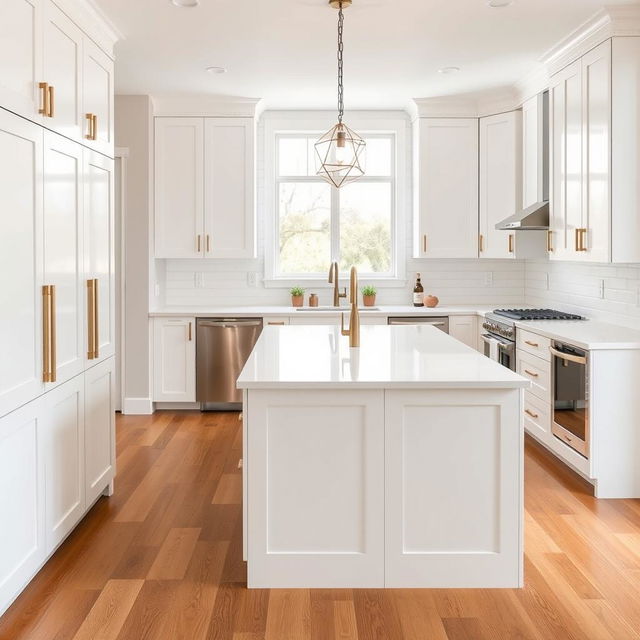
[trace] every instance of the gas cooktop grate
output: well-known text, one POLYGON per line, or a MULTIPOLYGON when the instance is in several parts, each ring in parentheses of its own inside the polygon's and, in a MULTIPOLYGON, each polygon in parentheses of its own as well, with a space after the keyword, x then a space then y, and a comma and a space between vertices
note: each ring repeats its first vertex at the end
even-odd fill
POLYGON ((584 320, 585 318, 579 315, 559 311, 551 309, 496 309, 493 314, 517 320, 584 320))

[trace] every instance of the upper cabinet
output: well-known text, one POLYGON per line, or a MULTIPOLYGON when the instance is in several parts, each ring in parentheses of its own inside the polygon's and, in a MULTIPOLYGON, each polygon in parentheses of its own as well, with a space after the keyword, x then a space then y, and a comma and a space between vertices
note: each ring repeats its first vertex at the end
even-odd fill
POLYGON ((640 223, 639 219, 640 193, 637 177, 640 166, 637 150, 640 140, 640 106, 640 37, 615 37, 599 45, 552 77, 550 91, 551 149, 551 193, 550 254, 553 259, 595 262, 640 262, 640 223))
POLYGON ((155 258, 250 258, 255 256, 254 163, 254 123, 252 118, 156 118, 155 131, 155 258))
POLYGON ((414 256, 420 258, 478 258, 478 118, 418 118, 415 127, 414 154, 415 188, 415 239, 414 256))
POLYGON ((512 231, 496 230, 495 225, 518 211, 521 207, 522 197, 521 193, 522 137, 521 131, 522 115, 521 111, 512 111, 496 115, 480 118, 479 211, 479 244, 480 258, 516 258, 516 234, 512 231))
POLYGON ((99 47, 75 22, 75 16, 66 13, 52 0, 3 0, 0 4, 0 106, 67 137, 113 157, 113 61, 110 55, 99 47))

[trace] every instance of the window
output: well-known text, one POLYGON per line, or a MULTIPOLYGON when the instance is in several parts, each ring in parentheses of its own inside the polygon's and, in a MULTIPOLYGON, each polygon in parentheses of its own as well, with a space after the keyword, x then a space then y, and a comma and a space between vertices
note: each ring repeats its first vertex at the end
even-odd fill
POLYGON ((393 133, 375 133, 363 135, 367 143, 365 176, 356 182, 337 190, 316 176, 314 144, 321 133, 277 133, 275 137, 275 235, 273 263, 275 278, 325 277, 330 263, 337 259, 343 272, 354 264, 361 275, 388 278, 395 277, 396 181, 395 171, 396 137, 393 133))

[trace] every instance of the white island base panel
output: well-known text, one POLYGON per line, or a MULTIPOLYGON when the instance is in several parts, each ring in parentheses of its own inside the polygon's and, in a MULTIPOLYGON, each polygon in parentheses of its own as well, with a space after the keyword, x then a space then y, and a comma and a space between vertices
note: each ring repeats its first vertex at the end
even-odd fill
POLYGON ((455 389, 245 389, 245 488, 245 545, 249 588, 412 588, 522 587, 522 528, 523 432, 521 420, 521 388, 455 389))

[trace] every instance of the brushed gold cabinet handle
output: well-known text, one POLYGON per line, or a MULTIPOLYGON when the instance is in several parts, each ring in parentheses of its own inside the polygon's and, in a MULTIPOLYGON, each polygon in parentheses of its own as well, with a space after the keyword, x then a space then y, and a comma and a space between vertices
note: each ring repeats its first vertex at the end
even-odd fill
POLYGON ((514 238, 513 234, 509 234, 508 239, 508 251, 509 253, 513 253, 514 251, 514 238))
POLYGON ((55 285, 45 285, 42 287, 43 303, 43 382, 56 382, 56 331, 55 302, 55 285))
POLYGON ((48 117, 53 118, 55 117, 55 90, 54 86, 48 86, 48 117))
POLYGON ((480 234, 479 237, 479 252, 484 252, 484 238, 483 234, 480 234))
POLYGON ((206 236, 206 252, 210 252, 210 236, 208 233, 206 236))
POLYGON ((540 344, 529 341, 525 341, 525 344, 529 345, 533 347, 539 347, 539 345, 540 344))
POLYGON ((88 123, 88 132, 85 136, 85 139, 89 140, 93 140, 94 139, 93 134, 93 115, 90 113, 86 113, 85 117, 88 123))
POLYGON ((553 231, 548 229, 547 234, 547 251, 548 253, 552 253, 554 251, 553 246, 553 231))
POLYGON ((188 341, 192 341, 192 323, 191 320, 188 324, 188 341))
POLYGON ((588 230, 586 228, 582 228, 578 230, 579 232, 579 239, 580 237, 579 246, 579 251, 584 252, 588 251, 588 249, 586 245, 586 235, 588 230))
POLYGON ((576 227, 575 232, 575 251, 577 252, 581 251, 580 246, 580 229, 576 227))
POLYGON ((48 83, 44 82, 40 82, 38 86, 41 93, 41 105, 37 113, 44 115, 46 118, 49 114, 49 112, 48 105, 49 107, 48 99, 49 101, 48 83))
POLYGON ((94 114, 92 117, 92 140, 97 141, 98 137, 98 116, 94 114))
POLYGON ((524 372, 529 375, 536 378, 539 377, 539 374, 537 374, 526 369, 524 369, 524 372))
POLYGON ((535 419, 539 418, 539 415, 535 413, 534 413, 528 409, 525 409, 525 413, 535 419))
POLYGON ((427 251, 427 234, 424 234, 423 237, 423 253, 426 253, 427 251))
POLYGON ((93 311, 94 343, 94 357, 99 359, 99 280, 94 278, 93 293, 94 307, 93 311))
POLYGON ((201 235, 198 234, 197 237, 197 252, 200 253, 201 251, 201 235))
POLYGON ((99 357, 98 334, 98 279, 91 279, 87 281, 87 303, 88 325, 88 348, 87 357, 91 360, 99 357))
POLYGON ((284 326, 285 324, 285 322, 281 321, 283 322, 268 322, 268 325, 273 326, 280 326, 280 325, 284 326))

